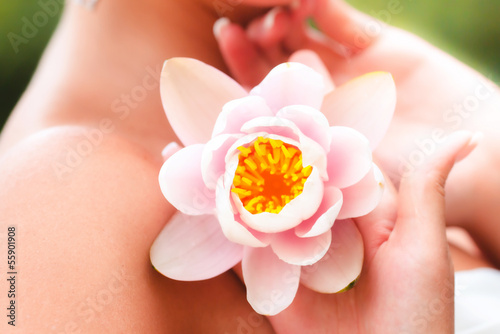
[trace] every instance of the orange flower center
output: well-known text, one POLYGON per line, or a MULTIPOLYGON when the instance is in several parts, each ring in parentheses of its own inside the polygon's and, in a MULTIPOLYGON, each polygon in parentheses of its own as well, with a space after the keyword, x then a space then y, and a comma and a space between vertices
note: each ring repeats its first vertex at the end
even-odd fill
POLYGON ((302 152, 296 147, 279 140, 274 140, 269 138, 259 137, 249 147, 239 146, 239 161, 233 181, 232 191, 238 195, 246 210, 253 214, 265 212, 274 213, 279 213, 285 205, 302 193, 306 181, 312 171, 312 166, 302 167, 302 152))

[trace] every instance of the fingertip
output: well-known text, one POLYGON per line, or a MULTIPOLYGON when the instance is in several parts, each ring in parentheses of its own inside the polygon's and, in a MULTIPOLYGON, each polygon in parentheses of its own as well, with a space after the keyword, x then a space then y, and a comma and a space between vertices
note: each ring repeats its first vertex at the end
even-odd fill
POLYGON ((481 133, 473 133, 469 131, 458 131, 449 135, 443 143, 436 149, 434 153, 430 154, 422 164, 402 177, 399 193, 401 199, 399 209, 399 215, 404 221, 401 225, 400 229, 405 230, 410 234, 415 235, 415 231, 419 230, 429 235, 444 235, 445 225, 444 219, 445 213, 445 184, 452 169, 456 162, 468 156, 478 144, 482 137, 481 133))
POLYGON ((223 30, 224 29, 228 26, 230 25, 230 21, 227 17, 224 17, 220 18, 214 23, 213 28, 213 33, 216 39, 219 40, 221 37, 223 30))
POLYGON ((164 160, 165 161, 169 158, 175 153, 181 149, 181 146, 176 142, 170 142, 169 144, 165 146, 161 153, 164 160))
POLYGON ((447 174, 451 169, 455 163, 465 159, 477 146, 483 138, 483 134, 479 132, 474 133, 470 131, 461 130, 452 133, 447 136, 441 144, 434 143, 433 149, 431 149, 423 156, 424 158, 419 164, 408 170, 402 175, 402 179, 413 177, 418 174, 427 174, 435 170, 441 170, 447 174))
POLYGON ((283 10, 279 7, 275 7, 266 15, 265 16, 263 22, 263 30, 266 31, 271 30, 273 26, 274 26, 276 21, 276 16, 283 10))
POLYGON ((279 43, 284 39, 288 32, 291 24, 291 19, 289 14, 283 7, 275 7, 265 15, 254 20, 249 25, 247 31, 247 35, 250 40, 258 44, 260 47, 265 48, 271 47, 279 43))
POLYGON ((474 132, 472 136, 467 145, 463 147, 461 151, 456 155, 455 161, 458 162, 466 158, 471 152, 475 150, 475 149, 480 143, 483 139, 485 135, 481 132, 474 132))
MULTIPOLYGON (((428 168, 440 170, 446 177, 455 163, 466 158, 478 145, 482 137, 482 132, 475 133, 465 130, 464 130, 454 132, 449 135, 441 146, 437 148, 435 154, 431 155, 427 164, 428 168)), ((422 172, 426 172, 425 167, 422 172)))
POLYGON ((237 24, 232 23, 226 18, 220 18, 214 25, 214 34, 216 37, 220 51, 227 65, 235 79, 242 85, 252 87, 259 83, 260 81, 270 69, 266 61, 253 41, 249 39, 244 29, 237 24))

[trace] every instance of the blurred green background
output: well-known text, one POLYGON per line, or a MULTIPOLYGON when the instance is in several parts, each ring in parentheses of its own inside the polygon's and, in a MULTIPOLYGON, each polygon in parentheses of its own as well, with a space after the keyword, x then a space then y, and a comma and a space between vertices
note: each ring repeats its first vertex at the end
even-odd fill
MULTIPOLYGON (((0 2, 0 112, 0 127, 2 127, 6 119, 25 89, 35 69, 41 55, 46 45, 58 22, 59 16, 61 9, 52 17, 35 1, 17 0, 19 1, 4 1, 0 2), (23 26, 29 26, 26 21, 32 24, 35 29, 24 28, 24 35, 23 33, 23 26), (31 37, 26 39, 24 36, 31 37)), ((48 2, 44 0, 43 3, 48 2)))
POLYGON ((500 0, 492 0, 475 1, 471 0, 346 0, 357 8, 390 24, 406 29, 418 35, 474 68, 496 82, 500 80, 500 0), (391 13, 388 23, 386 21, 383 11, 391 13), (392 14, 390 10, 400 13, 392 14))
MULTIPOLYGON (((459 0, 347 0, 358 8, 391 24, 410 30, 478 70, 496 82, 500 81, 500 21, 498 17, 500 10, 500 1, 496 0, 483 1, 459 0), (383 11, 388 11, 391 15, 388 21, 383 11)), ((0 128, 26 87, 44 49, 57 24, 58 15, 46 15, 46 23, 41 12, 46 13, 38 1, 3 1, 0 5, 0 100, 0 128), (17 53, 12 44, 13 34, 23 38, 23 28, 27 21, 38 24, 30 33, 33 37, 27 38, 17 45, 17 53)))

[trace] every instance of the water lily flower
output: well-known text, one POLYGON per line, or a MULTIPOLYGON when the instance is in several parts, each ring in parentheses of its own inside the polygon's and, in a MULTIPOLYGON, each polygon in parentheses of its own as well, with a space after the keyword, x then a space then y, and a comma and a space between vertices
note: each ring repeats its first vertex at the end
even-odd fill
POLYGON ((373 210, 380 200, 384 185, 383 175, 372 160, 372 151, 384 136, 393 115, 396 98, 395 87, 391 74, 380 72, 367 74, 335 88, 327 72, 314 53, 303 51, 294 55, 289 62, 275 67, 260 84, 248 92, 230 77, 214 68, 194 59, 172 58, 164 64, 161 81, 161 96, 169 122, 185 147, 176 152, 164 163, 159 176, 160 187, 167 200, 179 211, 164 228, 151 248, 151 261, 158 271, 172 279, 188 281, 208 279, 223 273, 241 261, 243 279, 247 289, 247 300, 258 313, 275 316, 291 304, 300 283, 318 292, 333 293, 343 290, 359 276, 363 261, 363 240, 351 218, 365 215, 373 210))

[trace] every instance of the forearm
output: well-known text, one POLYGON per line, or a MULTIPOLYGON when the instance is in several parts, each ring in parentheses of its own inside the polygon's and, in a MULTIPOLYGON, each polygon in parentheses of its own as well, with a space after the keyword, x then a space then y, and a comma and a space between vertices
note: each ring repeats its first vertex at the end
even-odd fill
POLYGON ((491 111, 480 114, 475 123, 470 125, 473 130, 483 132, 484 137, 474 152, 466 159, 458 164, 451 174, 446 187, 447 208, 446 217, 449 224, 462 227, 468 231, 482 251, 496 266, 500 268, 500 223, 498 217, 500 217, 500 163, 500 136, 497 129, 491 128, 499 123, 500 102, 495 112, 495 105, 491 105, 491 111))
POLYGON ((500 268, 500 245, 499 241, 500 237, 500 175, 498 172, 500 164, 490 161, 489 165, 478 169, 474 176, 477 180, 475 183, 470 195, 472 197, 470 208, 472 215, 468 219, 463 222, 463 226, 472 237, 487 258, 498 268, 500 268))

